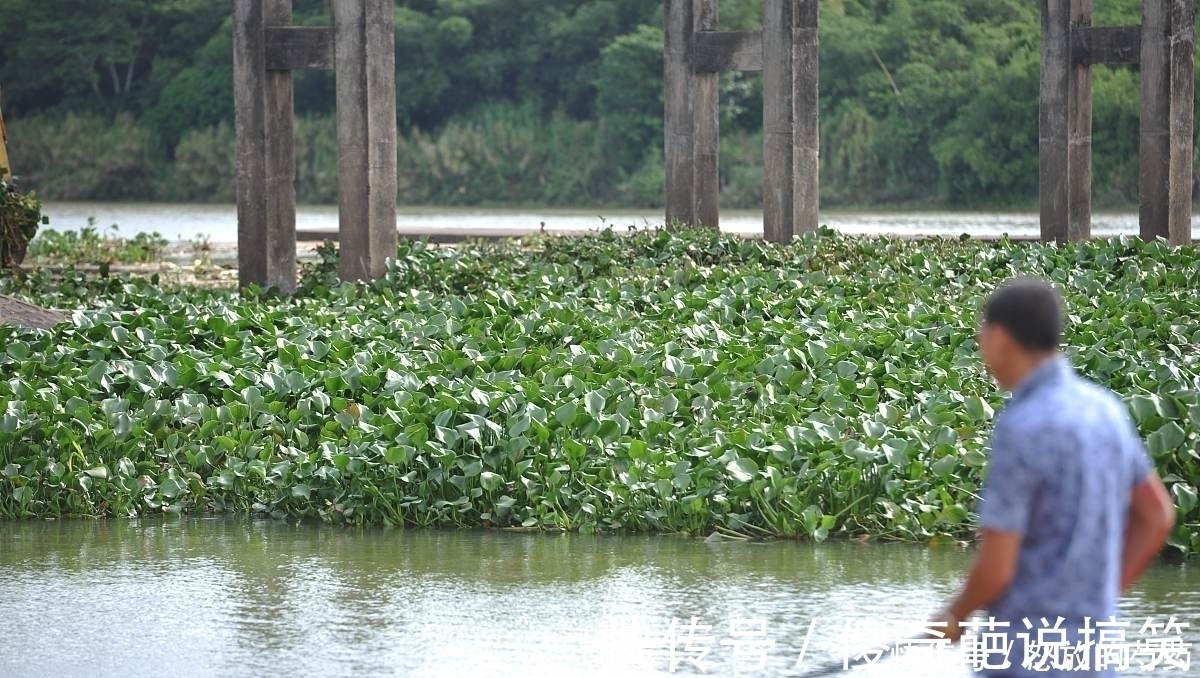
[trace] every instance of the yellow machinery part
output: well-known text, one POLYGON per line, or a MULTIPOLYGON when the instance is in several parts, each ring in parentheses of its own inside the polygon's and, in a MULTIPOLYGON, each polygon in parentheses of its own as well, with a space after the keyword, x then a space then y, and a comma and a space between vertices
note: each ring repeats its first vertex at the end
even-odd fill
POLYGON ((0 111, 0 178, 3 178, 5 173, 11 174, 7 149, 7 134, 3 119, 2 111, 0 111))

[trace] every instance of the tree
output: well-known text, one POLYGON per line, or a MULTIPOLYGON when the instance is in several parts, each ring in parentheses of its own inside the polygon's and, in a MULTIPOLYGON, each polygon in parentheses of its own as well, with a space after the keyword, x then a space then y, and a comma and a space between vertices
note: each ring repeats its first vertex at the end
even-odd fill
POLYGON ((98 108, 134 108, 132 96, 147 78, 155 59, 169 56, 175 49, 187 51, 198 45, 177 40, 180 27, 198 28, 200 33, 211 33, 214 19, 226 9, 206 0, 106 0, 100 3, 83 0, 6 0, 6 6, 0 17, 0 81, 4 82, 13 109, 20 112, 47 108, 64 101, 89 100, 98 108))
POLYGON ((643 25, 630 34, 618 38, 603 50, 595 84, 597 92, 597 115, 602 125, 602 133, 608 142, 604 145, 610 152, 617 167, 627 170, 634 168, 645 156, 650 146, 661 146, 663 131, 664 88, 663 83, 663 56, 664 34, 660 27, 643 25))

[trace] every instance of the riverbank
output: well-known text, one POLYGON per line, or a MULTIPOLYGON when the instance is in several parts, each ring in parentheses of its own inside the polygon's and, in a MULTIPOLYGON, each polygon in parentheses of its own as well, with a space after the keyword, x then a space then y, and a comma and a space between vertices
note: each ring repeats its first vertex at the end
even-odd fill
POLYGON ((852 238, 824 232, 783 247, 721 234, 646 232, 620 238, 610 233, 442 248, 404 242, 386 279, 370 286, 338 286, 329 257, 310 268, 293 300, 214 289, 168 288, 139 278, 71 273, 0 279, 0 292, 76 312, 73 324, 45 333, 1 327, 0 381, 0 515, 8 518, 218 511, 362 524, 517 527, 579 531, 651 531, 822 539, 839 536, 900 540, 959 539, 971 534, 991 417, 1003 401, 979 366, 972 339, 979 302, 992 287, 1017 272, 1047 275, 1063 286, 1071 307, 1070 354, 1085 373, 1124 394, 1182 513, 1172 544, 1185 553, 1200 545, 1196 450, 1200 421, 1200 253, 1123 239, 1058 247, 1026 244, 852 238))

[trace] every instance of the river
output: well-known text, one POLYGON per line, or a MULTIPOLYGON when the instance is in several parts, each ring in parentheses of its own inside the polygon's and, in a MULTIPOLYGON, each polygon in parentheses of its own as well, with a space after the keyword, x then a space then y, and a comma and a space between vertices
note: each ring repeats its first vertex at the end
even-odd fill
MULTIPOLYGON (((130 236, 139 232, 158 232, 172 242, 206 238, 213 243, 231 243, 237 241, 236 210, 233 206, 212 205, 94 203, 48 203, 44 209, 54 230, 76 230, 86 225, 90 216, 102 230, 116 223, 120 235, 130 236)), ((540 210, 401 207, 397 216, 398 228, 409 233, 438 232, 536 231, 542 228, 557 232, 580 232, 612 226, 618 229, 651 227, 662 224, 663 215, 656 211, 600 210, 540 210)), ((821 223, 848 234, 939 235, 955 235, 1032 237, 1040 233, 1037 213, 935 212, 851 212, 823 211, 821 223)), ((336 232, 338 223, 336 206, 301 206, 297 214, 297 229, 336 232)), ((1092 232, 1098 236, 1138 233, 1138 215, 1134 213, 1096 213, 1092 232)), ((728 211, 722 213, 721 230, 745 234, 762 232, 762 212, 728 211)), ((1200 237, 1200 228, 1193 231, 1200 237)))
MULTIPOLYGON (((538 535, 475 531, 441 532, 338 528, 222 518, 124 521, 0 522, 0 618, 6 622, 0 653, 0 675, 10 678, 353 676, 672 676, 670 647, 675 644, 675 675, 789 677, 906 632, 953 593, 972 554, 960 548, 848 543, 711 543, 678 537, 538 535), (685 645, 694 618, 692 653, 685 645)), ((1132 623, 1127 639, 1133 644, 1147 615, 1189 622, 1184 641, 1191 644, 1200 618, 1200 572, 1187 565, 1159 564, 1122 603, 1122 619, 1132 623)), ((896 656, 853 676, 969 676, 963 655, 956 648, 939 657, 896 656)), ((1132 675, 1198 675, 1198 671, 1146 672, 1134 669, 1132 675)))
MULTIPOLYGON (((905 635, 955 591, 972 554, 959 548, 845 543, 711 543, 669 536, 627 537, 347 529, 228 519, 0 523, 0 619, 7 621, 0 650, 0 677, 11 678, 350 676, 601 676, 708 675, 802 676, 809 668, 905 635)), ((51 229, 79 229, 93 216, 101 229, 118 223, 120 235, 157 231, 172 242, 204 238, 218 244, 237 240, 235 210, 229 206, 50 203, 51 229)), ((401 209, 397 225, 407 231, 549 230, 573 233, 601 227, 655 226, 659 215, 606 211, 401 209)), ((1036 236, 1036 214, 831 212, 821 220, 834 229, 855 234, 1036 236)), ((1200 626, 1200 572, 1188 564, 1159 564, 1121 605, 1132 645, 1146 617, 1185 621, 1185 643, 1192 643, 1200 626)), ((969 676, 963 654, 956 649, 940 657, 898 656, 854 676, 969 676)), ((300 208, 299 228, 336 230, 335 207, 300 208)), ((1136 214, 1096 215, 1096 235, 1137 232, 1136 214)), ((728 211, 721 222, 725 231, 761 232, 761 214, 728 211)), ((1200 667, 1187 672, 1139 671, 1135 658, 1131 675, 1200 675, 1200 667)))

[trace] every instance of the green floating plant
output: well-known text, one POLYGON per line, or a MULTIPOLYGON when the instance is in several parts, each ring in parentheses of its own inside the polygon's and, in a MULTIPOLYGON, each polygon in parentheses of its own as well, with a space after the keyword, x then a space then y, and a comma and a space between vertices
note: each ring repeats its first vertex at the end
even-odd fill
POLYGON ((76 311, 73 323, 47 333, 0 327, 0 515, 9 518, 226 511, 354 524, 600 531, 713 532, 743 537, 961 539, 972 534, 992 419, 1004 402, 979 364, 974 339, 979 304, 993 288, 1014 274, 1044 275, 1062 286, 1070 307, 1069 353, 1084 373, 1122 393, 1181 512, 1172 544, 1185 553, 1200 547, 1200 455, 1200 260, 1195 249, 1122 239, 1067 246, 949 240, 855 239, 824 231, 783 246, 686 228, 439 248, 418 242, 401 245, 383 280, 366 286, 336 283, 336 252, 326 248, 292 299, 256 290, 167 289, 138 278, 38 274, 0 280, 0 291, 76 311))

